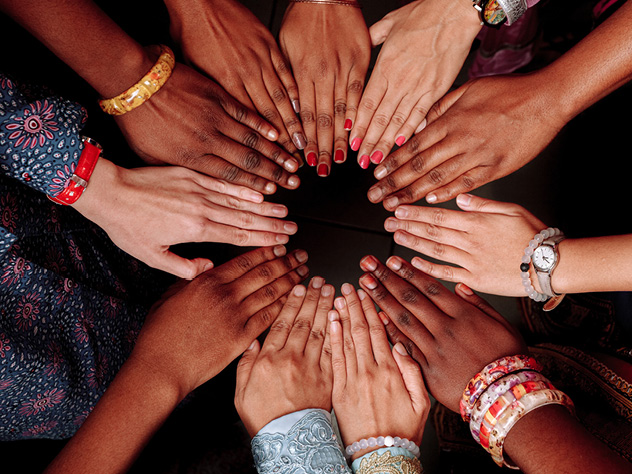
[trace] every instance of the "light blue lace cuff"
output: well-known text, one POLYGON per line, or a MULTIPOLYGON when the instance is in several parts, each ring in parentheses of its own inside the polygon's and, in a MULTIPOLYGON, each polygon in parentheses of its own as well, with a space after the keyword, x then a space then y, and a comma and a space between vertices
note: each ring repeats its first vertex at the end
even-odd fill
POLYGON ((267 425, 252 439, 251 446, 255 465, 259 474, 351 474, 332 427, 329 413, 319 409, 309 409, 293 413, 272 421, 267 425))

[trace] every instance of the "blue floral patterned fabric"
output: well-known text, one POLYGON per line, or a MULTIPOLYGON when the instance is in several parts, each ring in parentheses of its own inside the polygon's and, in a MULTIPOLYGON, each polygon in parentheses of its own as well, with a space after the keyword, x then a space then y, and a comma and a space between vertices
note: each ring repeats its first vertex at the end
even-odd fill
POLYGON ((52 96, 25 105, 26 95, 18 91, 14 84, 0 75, 0 167, 0 341, 0 441, 30 438, 64 438, 72 436, 92 409, 130 353, 151 304, 157 299, 173 278, 149 268, 116 247, 102 230, 85 219, 72 208, 53 204, 43 193, 53 193, 63 188, 67 174, 72 172, 78 156, 78 135, 86 113, 77 105, 52 96))

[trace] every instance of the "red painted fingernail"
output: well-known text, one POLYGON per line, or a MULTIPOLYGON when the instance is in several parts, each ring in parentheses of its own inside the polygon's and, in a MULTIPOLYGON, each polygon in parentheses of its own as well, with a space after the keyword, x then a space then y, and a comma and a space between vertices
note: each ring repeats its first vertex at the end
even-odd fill
POLYGON ((324 177, 328 176, 329 172, 329 169, 327 165, 323 163, 319 165, 318 164, 317 173, 318 175, 322 177, 324 177))
POLYGON ((383 160, 383 154, 382 152, 378 150, 371 155, 370 159, 373 163, 378 164, 383 160))
POLYGON ((351 149, 354 151, 358 151, 359 148, 362 142, 362 139, 356 137, 356 138, 353 139, 351 143, 351 149))
POLYGON ((360 167, 363 169, 367 169, 369 165, 370 160, 368 155, 364 155, 360 158, 359 163, 360 167))
POLYGON ((338 163, 344 162, 345 158, 344 151, 340 149, 337 149, 334 156, 334 161, 338 163))
POLYGON ((395 142, 397 145, 401 147, 405 142, 406 140, 405 136, 402 135, 397 138, 395 142))
POLYGON ((344 129, 348 131, 351 130, 352 126, 352 122, 351 119, 346 119, 344 123, 344 129))
POLYGON ((309 154, 308 152, 306 159, 309 166, 316 166, 317 162, 317 157, 316 153, 312 152, 310 152, 309 154))

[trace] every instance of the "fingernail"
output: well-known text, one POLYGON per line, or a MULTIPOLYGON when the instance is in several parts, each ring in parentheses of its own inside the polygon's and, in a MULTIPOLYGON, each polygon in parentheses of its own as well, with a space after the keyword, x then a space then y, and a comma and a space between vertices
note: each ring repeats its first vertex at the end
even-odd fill
POLYGON ((395 143, 398 144, 396 145, 401 147, 405 142, 406 141, 406 137, 402 135, 401 135, 396 139, 395 143))
POLYGON ((273 194, 276 190, 276 185, 273 183, 267 183, 264 188, 267 193, 269 194, 273 194))
POLYGON ((324 177, 328 176, 329 172, 329 168, 327 165, 327 164, 322 163, 318 166, 317 170, 317 174, 322 177, 324 177))
POLYGON ((300 276, 304 278, 305 277, 308 275, 309 271, 308 267, 304 266, 300 266, 297 270, 297 272, 300 276))
POLYGON ((389 232, 394 232, 398 228, 397 224, 395 220, 391 218, 388 218, 385 222, 385 230, 387 230, 389 232))
POLYGON ((353 139, 350 146, 353 151, 358 151, 359 148, 362 142, 362 139, 356 137, 356 138, 353 139))
POLYGON ((301 263, 305 263, 308 259, 308 253, 304 250, 298 250, 295 252, 295 256, 297 260, 301 263))
POLYGON ((284 234, 278 234, 275 239, 278 244, 284 244, 288 243, 289 239, 288 235, 284 234))
POLYGON ((211 270, 214 266, 213 262, 209 262, 204 266, 203 271, 204 272, 211 270))
POLYGON ((386 261, 387 265, 390 269, 394 271, 398 271, 402 268, 402 264, 401 260, 397 257, 391 257, 386 261))
POLYGON ((437 201, 437 197, 435 194, 431 193, 426 196, 426 201, 429 203, 433 203, 437 201))
POLYGON ((466 285, 462 283, 459 283, 459 289, 464 293, 469 296, 475 295, 474 294, 474 292, 466 285))
POLYGON ((289 159, 284 162, 283 165, 286 170, 291 172, 295 172, 299 167, 299 163, 293 159, 289 159))
POLYGON ((293 234, 298 230, 298 227, 296 223, 292 222, 286 222, 283 227, 286 232, 293 234))
POLYGON ((343 295, 347 295, 351 294, 353 290, 353 286, 347 283, 344 283, 341 288, 341 293, 342 291, 343 295))
POLYGON ((344 128, 346 131, 350 131, 352 127, 352 120, 350 119, 346 119, 344 123, 344 128))
POLYGON ((470 204, 472 199, 472 195, 470 194, 459 194, 456 199, 457 203, 458 204, 464 207, 468 207, 470 204))
POLYGON ((296 296, 304 296, 306 292, 306 290, 304 286, 302 285, 296 285, 293 290, 293 294, 296 296))
POLYGON ((363 285, 371 290, 375 289, 377 286, 377 281, 370 275, 364 274, 360 279, 360 281, 363 285))
POLYGON ((256 344, 256 338, 249 346, 247 349, 248 351, 253 350, 256 344))
POLYGON ((344 309, 346 302, 344 298, 343 297, 339 297, 334 300, 334 306, 338 309, 344 309))
POLYGON ((301 133, 296 131, 293 135, 292 140, 294 144, 299 150, 303 150, 305 148, 306 144, 306 140, 305 136, 301 133))
POLYGON ((299 165, 299 168, 303 166, 304 165, 304 161, 300 153, 298 152, 296 152, 291 155, 296 159, 296 160, 299 165))
POLYGON ((397 342, 394 346, 394 348, 399 354, 403 356, 407 356, 409 355, 405 348, 401 342, 397 342))
POLYGON ((272 208, 272 214, 278 217, 285 217, 287 214, 287 208, 281 205, 277 205, 272 208))
POLYGON ((334 161, 338 163, 344 162, 345 160, 345 155, 343 150, 339 149, 335 151, 334 157, 334 161))
POLYGON ((364 155, 360 157, 359 164, 362 169, 367 169, 369 165, 370 161, 370 159, 368 155, 364 155))
POLYGON ((405 208, 401 207, 398 207, 395 211, 395 216, 399 218, 407 218, 409 214, 409 211, 405 208))
POLYGON ((386 176, 387 172, 386 167, 377 167, 375 170, 374 175, 376 178, 376 179, 380 180, 386 176))
POLYGON ((335 320, 331 321, 330 319, 331 322, 330 326, 330 330, 332 334, 338 334, 341 330, 341 326, 339 321, 335 320))
POLYGON ((377 202, 382 198, 383 194, 383 192, 381 188, 377 187, 378 188, 373 188, 368 191, 367 196, 371 202, 377 202))
POLYGON ((300 112, 300 104, 299 100, 295 99, 291 101, 293 109, 296 114, 299 114, 300 112))
POLYGON ((363 301, 367 296, 366 292, 363 291, 365 290, 359 289, 357 292, 358 296, 361 301, 363 301))
POLYGON ((288 178, 288 185, 293 188, 294 188, 298 187, 300 183, 300 179, 296 176, 290 176, 290 178, 288 178))
POLYGON ((312 284, 313 288, 318 289, 319 289, 323 286, 324 282, 324 280, 322 277, 318 276, 317 276, 312 279, 312 284))
POLYGON ((331 295, 333 290, 333 287, 330 285, 324 285, 321 290, 321 295, 325 297, 327 297, 331 295))
POLYGON ((328 318, 330 322, 338 321, 338 312, 334 310, 330 310, 328 313, 328 318))
POLYGON ((378 150, 373 153, 370 158, 370 161, 376 164, 380 164, 383 159, 383 154, 382 152, 378 150))
POLYGON ((285 255, 286 253, 286 247, 282 245, 278 245, 273 248, 273 252, 276 257, 280 257, 285 255))
POLYGON ((386 313, 384 313, 380 311, 378 314, 378 316, 383 324, 384 326, 388 325, 389 321, 385 314, 386 313))
POLYGON ((372 256, 366 256, 361 260, 360 265, 365 271, 374 271, 377 267, 378 263, 376 259, 372 256))
POLYGON ((312 167, 316 166, 317 162, 317 157, 316 153, 312 152, 311 152, 306 155, 307 164, 312 167))
POLYGON ((391 196, 384 201, 387 208, 396 208, 399 203, 399 201, 397 197, 393 196, 391 196))
POLYGON ((275 130, 270 130, 267 134, 267 138, 272 141, 276 141, 278 138, 278 132, 275 130))

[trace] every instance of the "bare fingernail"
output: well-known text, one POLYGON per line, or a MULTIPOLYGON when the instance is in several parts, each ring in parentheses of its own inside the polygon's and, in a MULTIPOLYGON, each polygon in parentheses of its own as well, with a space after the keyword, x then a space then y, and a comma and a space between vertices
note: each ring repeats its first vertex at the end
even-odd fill
POLYGON ((357 292, 359 299, 362 301, 366 299, 367 295, 365 291, 361 289, 360 288, 357 292))
POLYGON ((401 207, 398 207, 395 211, 395 216, 399 218, 407 218, 409 214, 409 211, 405 208, 401 207))
POLYGON ((368 195, 369 200, 372 202, 377 202, 382 198, 383 194, 383 192, 381 188, 377 187, 369 190, 368 195))
POLYGON ((338 309, 344 309, 344 308, 346 304, 346 300, 342 297, 339 297, 334 300, 334 306, 338 309))
POLYGON ((304 286, 302 285, 296 285, 293 290, 293 294, 296 296, 304 296, 306 292, 306 290, 304 286))
POLYGON ((437 201, 437 196, 433 193, 426 195, 426 201, 429 203, 433 203, 437 201))
POLYGON ((338 321, 339 316, 337 311, 333 310, 330 310, 328 313, 328 317, 329 321, 333 322, 334 321, 338 321))
POLYGON ((387 265, 391 270, 396 271, 400 270, 402 266, 402 264, 401 260, 397 257, 391 257, 386 261, 387 265))
POLYGON ((398 228, 396 220, 392 218, 388 218, 385 222, 385 230, 389 231, 390 232, 394 232, 398 228))
POLYGON ((353 286, 347 283, 344 283, 341 288, 341 291, 343 295, 347 295, 346 296, 351 294, 353 290, 353 286))
POLYGON ((204 266, 203 271, 204 272, 211 270, 214 266, 213 262, 209 262, 204 266))
POLYGON ((278 138, 278 132, 275 130, 269 130, 267 134, 267 138, 272 141, 276 141, 278 138))
POLYGON ((325 297, 327 297, 331 295, 333 291, 333 287, 330 285, 324 285, 321 290, 321 295, 325 297))
POLYGON ((459 289, 464 293, 469 296, 470 296, 474 295, 473 291, 466 285, 462 283, 459 283, 459 289))
POLYGON ((248 351, 253 350, 256 345, 257 340, 255 339, 249 346, 247 349, 248 351))
POLYGON ((360 266, 366 271, 371 271, 371 272, 376 270, 378 263, 376 259, 372 256, 367 256, 361 260, 360 266))
POLYGON ((384 326, 385 326, 389 324, 389 321, 387 317, 384 312, 379 312, 378 315, 380 319, 384 326))
POLYGON ((377 282, 373 276, 368 274, 364 274, 360 279, 361 284, 371 290, 375 289, 377 286, 377 282))
POLYGON ((284 167, 287 171, 294 172, 299 168, 299 166, 298 162, 294 160, 288 159, 283 164, 284 167))
POLYGON ((273 248, 273 252, 276 257, 280 257, 285 255, 286 253, 286 247, 282 245, 278 245, 273 248))
POLYGON ((330 326, 330 330, 332 333, 333 334, 338 334, 341 330, 341 326, 339 321, 337 320, 332 320, 330 326))
POLYGON ((410 356, 401 342, 397 342, 394 346, 394 348, 400 355, 405 356, 410 356))
POLYGON ((296 259, 301 263, 305 263, 308 259, 308 253, 304 250, 301 249, 296 251, 295 254, 296 259))
POLYGON ((265 185, 265 191, 269 194, 273 194, 276 190, 276 186, 275 184, 270 182, 265 185))
POLYGON ((296 233, 296 232, 298 229, 298 227, 296 223, 292 222, 286 222, 283 227, 285 232, 292 234, 296 233))
POLYGON ((387 198, 384 202, 387 208, 395 208, 399 204, 399 200, 397 197, 393 196, 390 196, 392 197, 387 198))
POLYGON ((288 235, 284 234, 277 234, 276 238, 275 239, 277 243, 281 244, 285 244, 290 241, 288 235))
POLYGON ((309 271, 308 267, 303 265, 304 266, 300 266, 297 270, 297 273, 302 277, 304 278, 305 277, 308 275, 309 271))
POLYGON ((291 155, 297 160, 300 169, 304 164, 304 161, 300 153, 298 152, 296 152, 291 155))
POLYGON ((303 150, 307 144, 305 136, 300 132, 295 132, 292 137, 292 140, 294 144, 299 150, 303 150))
POLYGON ((459 194, 456 199, 457 202, 460 206, 467 207, 471 204, 472 196, 471 194, 459 194))
POLYGON ((300 114, 300 104, 299 100, 295 99, 291 101, 293 109, 296 114, 300 114))
POLYGON ((294 188, 298 187, 300 183, 300 179, 296 176, 293 175, 288 178, 288 185, 293 188, 294 188))
POLYGON ((379 166, 375 169, 374 174, 375 178, 379 180, 383 179, 386 176, 387 172, 386 167, 382 166, 379 166))
POLYGON ((276 205, 272 207, 272 214, 279 217, 284 217, 286 216, 288 211, 286 207, 281 205, 276 205))
POLYGON ((312 287, 316 289, 320 289, 323 285, 324 284, 324 280, 322 277, 318 276, 317 276, 312 279, 312 287))

